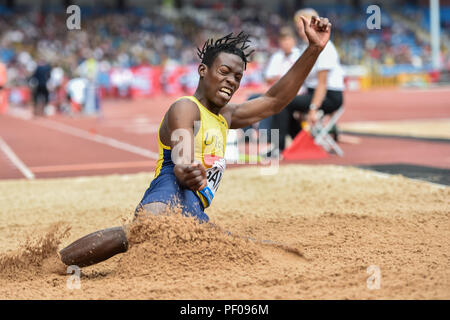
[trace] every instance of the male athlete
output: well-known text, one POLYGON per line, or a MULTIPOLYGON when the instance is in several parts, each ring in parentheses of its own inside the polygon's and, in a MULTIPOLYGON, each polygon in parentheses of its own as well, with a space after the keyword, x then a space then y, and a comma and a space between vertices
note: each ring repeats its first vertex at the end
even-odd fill
MULTIPOLYGON (((287 73, 276 82, 264 95, 240 104, 227 104, 237 90, 246 67, 248 54, 243 51, 247 48, 248 36, 241 33, 235 37, 230 34, 216 41, 208 40, 199 52, 201 63, 198 68, 200 79, 197 89, 193 96, 183 97, 172 103, 161 122, 158 136, 159 148, 159 156, 154 178, 135 212, 135 217, 144 214, 158 214, 164 212, 167 207, 176 204, 181 206, 183 214, 191 215, 204 222, 210 220, 204 211, 211 203, 225 169, 225 151, 227 130, 246 127, 265 118, 278 113, 294 98, 329 39, 331 26, 327 18, 312 17, 310 23, 306 18, 301 17, 309 43, 308 47, 287 73)), ((61 261, 67 265, 88 266, 105 260, 114 255, 128 250, 128 242, 125 227, 116 227, 95 232, 80 239, 60 251, 61 261)))

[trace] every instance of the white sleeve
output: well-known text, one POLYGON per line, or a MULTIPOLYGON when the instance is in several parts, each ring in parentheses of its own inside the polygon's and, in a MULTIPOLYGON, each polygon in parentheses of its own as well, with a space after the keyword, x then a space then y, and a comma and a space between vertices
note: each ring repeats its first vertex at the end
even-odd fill
POLYGON ((325 70, 329 70, 333 69, 336 65, 338 60, 337 52, 334 47, 334 45, 330 42, 328 42, 321 54, 319 56, 317 60, 316 65, 317 71, 325 70))
POLYGON ((277 52, 273 54, 270 59, 264 75, 265 79, 273 78, 273 77, 281 75, 279 73, 280 66, 279 65, 278 52, 277 52))

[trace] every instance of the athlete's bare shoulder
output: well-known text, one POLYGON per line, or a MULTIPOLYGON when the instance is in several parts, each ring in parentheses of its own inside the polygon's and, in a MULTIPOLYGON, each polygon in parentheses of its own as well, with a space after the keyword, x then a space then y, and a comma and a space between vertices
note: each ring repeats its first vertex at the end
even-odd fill
POLYGON ((188 129, 194 127, 194 121, 200 120, 200 113, 196 104, 191 100, 187 98, 183 98, 174 102, 169 108, 164 117, 159 130, 160 138, 162 143, 166 145, 170 145, 170 139, 171 133, 175 130, 180 128, 184 128, 188 129))

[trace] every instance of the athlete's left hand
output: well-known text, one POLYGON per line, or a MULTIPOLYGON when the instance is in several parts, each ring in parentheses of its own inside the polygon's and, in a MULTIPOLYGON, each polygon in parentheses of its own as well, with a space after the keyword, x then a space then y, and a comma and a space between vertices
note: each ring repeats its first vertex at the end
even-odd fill
POLYGON ((202 164, 195 162, 191 163, 193 164, 179 164, 175 165, 174 169, 174 173, 181 184, 186 187, 194 191, 203 189, 206 185, 206 171, 202 164))
POLYGON ((325 47, 330 37, 331 28, 331 24, 327 18, 313 16, 309 23, 308 19, 301 15, 301 19, 303 23, 306 35, 308 39, 310 46, 317 47, 321 50, 325 47))

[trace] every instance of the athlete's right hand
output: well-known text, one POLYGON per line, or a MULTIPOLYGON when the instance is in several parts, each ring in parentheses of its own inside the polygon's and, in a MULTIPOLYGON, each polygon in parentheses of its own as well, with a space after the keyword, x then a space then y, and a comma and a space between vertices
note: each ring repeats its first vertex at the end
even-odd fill
POLYGON ((174 169, 174 173, 178 180, 181 185, 186 187, 194 191, 201 190, 205 187, 207 182, 206 177, 206 171, 202 164, 196 162, 191 163, 193 164, 179 164, 175 165, 174 169))
POLYGON ((303 23, 304 29, 310 46, 314 46, 319 48, 322 50, 326 45, 330 37, 331 29, 331 24, 327 18, 313 16, 309 22, 305 16, 300 16, 301 20, 303 23))

